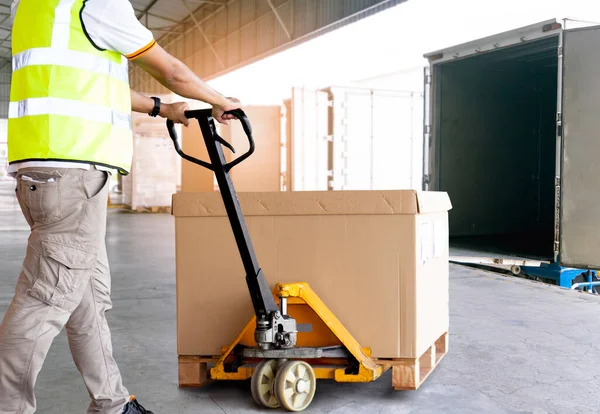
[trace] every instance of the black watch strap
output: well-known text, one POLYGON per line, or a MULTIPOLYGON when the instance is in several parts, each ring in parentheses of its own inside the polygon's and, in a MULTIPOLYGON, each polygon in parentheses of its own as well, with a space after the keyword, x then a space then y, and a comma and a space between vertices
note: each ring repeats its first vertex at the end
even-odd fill
POLYGON ((158 97, 151 97, 154 101, 154 106, 152 111, 149 115, 153 117, 155 117, 159 114, 160 110, 161 101, 160 100, 158 97))

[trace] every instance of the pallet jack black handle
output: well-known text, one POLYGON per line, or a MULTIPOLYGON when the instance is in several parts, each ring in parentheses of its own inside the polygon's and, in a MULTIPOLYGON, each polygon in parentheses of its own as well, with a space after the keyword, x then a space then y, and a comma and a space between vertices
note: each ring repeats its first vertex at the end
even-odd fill
POLYGON ((211 109, 185 111, 186 118, 193 118, 198 121, 210 160, 209 163, 183 153, 179 144, 173 121, 167 120, 167 127, 177 153, 183 158, 191 162, 213 171, 218 184, 246 274, 246 280, 257 319, 266 318, 271 314, 279 310, 268 284, 258 263, 237 196, 229 172, 232 168, 249 157, 255 151, 255 145, 249 120, 243 111, 239 109, 226 112, 228 114, 232 114, 239 119, 248 139, 250 146, 248 151, 231 162, 227 163, 224 155, 222 145, 235 152, 234 148, 217 133, 211 109))
MULTIPOLYGON (((255 143, 252 134, 252 129, 249 121, 245 113, 240 109, 224 112, 233 115, 239 119, 246 135, 249 141, 249 148, 247 152, 234 160, 223 165, 227 172, 250 156, 255 150, 255 143)), ((202 110, 195 110, 185 111, 185 116, 189 119, 197 119, 200 123, 202 129, 203 123, 201 120, 206 119, 209 125, 208 126, 211 130, 209 136, 229 149, 234 153, 237 151, 225 140, 218 135, 215 128, 212 119, 212 111, 209 109, 202 110)), ((184 153, 179 143, 173 120, 167 120, 167 127, 170 137, 174 144, 175 149, 180 156, 186 160, 201 166, 215 172, 215 168, 212 164, 184 153)), ((205 140, 209 137, 205 136, 205 140)), ((207 145, 211 144, 207 141, 207 145)), ((203 130, 203 137, 205 131, 203 130)))

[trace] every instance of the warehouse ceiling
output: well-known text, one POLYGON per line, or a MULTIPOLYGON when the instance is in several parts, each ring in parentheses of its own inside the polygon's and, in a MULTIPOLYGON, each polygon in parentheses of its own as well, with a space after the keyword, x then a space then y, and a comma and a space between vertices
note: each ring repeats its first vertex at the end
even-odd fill
POLYGON ((186 20, 190 19, 192 13, 197 14, 202 9, 206 12, 213 12, 226 5, 230 0, 211 0, 209 1, 201 0, 131 0, 138 19, 148 28, 153 32, 156 39, 159 39, 168 34, 175 32, 177 25, 186 20))
MULTIPOLYGON (((140 20, 154 30, 160 45, 191 68, 201 78, 209 80, 339 28, 402 3, 407 0, 224 0, 205 1, 179 0, 133 1, 137 8, 141 8, 140 20), (169 21, 159 20, 164 16, 168 16, 174 20, 181 19, 180 24, 173 28, 169 21)), ((133 88, 148 93, 167 93, 165 89, 138 67, 131 65, 130 78, 133 88)), ((370 41, 367 34, 364 39, 367 45, 370 41)))
MULTIPOLYGON (((194 0, 185 0, 185 2, 180 0, 131 0, 137 17, 145 26, 152 30, 156 39, 159 39, 167 34, 176 32, 175 27, 183 21, 189 18, 192 12, 196 13, 202 8, 209 12, 225 5, 229 0, 212 0, 208 1, 194 0)), ((11 50, 11 8, 12 0, 0 0, 0 71, 10 70, 11 50)))
MULTIPOLYGON (((130 0, 134 8, 137 18, 152 31, 159 44, 170 53, 184 62, 199 76, 207 80, 242 67, 256 61, 399 4, 408 0, 130 0)), ((7 110, 2 104, 8 101, 9 88, 1 86, 9 85, 12 68, 11 61, 11 0, 0 0, 0 74, 4 72, 4 78, 0 79, 0 118, 5 118, 7 110)), ((163 93, 165 89, 136 65, 130 65, 130 78, 132 87, 145 92, 163 93)))
MULTIPOLYGON (((166 39, 169 44, 177 41, 190 32, 191 27, 196 28, 208 47, 214 50, 211 43, 224 34, 230 34, 229 21, 229 7, 239 10, 240 20, 246 20, 245 24, 240 24, 236 31, 264 19, 265 12, 273 14, 276 23, 285 33, 288 41, 294 40, 293 27, 286 27, 287 13, 301 12, 294 19, 310 18, 316 22, 308 31, 316 31, 332 25, 337 21, 351 17, 358 13, 377 6, 389 6, 400 3, 406 0, 243 0, 130 0, 139 20, 152 31, 157 40, 166 39), (206 33, 203 26, 212 18, 216 18, 218 13, 226 13, 225 28, 217 28, 216 33, 206 33)), ((10 71, 11 49, 11 8, 12 0, 0 0, 0 71, 10 71)), ((222 61, 215 50, 215 58, 222 61)), ((220 63, 221 70, 228 65, 220 63)), ((273 31, 274 27, 268 27, 267 31, 273 31)), ((307 33, 298 31, 304 37, 307 33)))

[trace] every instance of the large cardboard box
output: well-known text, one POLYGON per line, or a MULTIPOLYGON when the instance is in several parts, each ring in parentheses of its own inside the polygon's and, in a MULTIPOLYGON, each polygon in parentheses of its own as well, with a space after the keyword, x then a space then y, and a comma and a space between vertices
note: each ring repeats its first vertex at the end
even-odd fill
MULTIPOLYGON (((448 304, 448 210, 452 207, 447 194, 442 192, 406 191, 271 192, 238 194, 259 263, 271 287, 278 283, 307 282, 362 346, 372 348, 373 356, 381 358, 414 358, 426 351, 449 327, 448 304)), ((178 193, 172 198, 176 230, 177 303, 178 355, 219 355, 222 347, 231 343, 253 315, 243 268, 220 194, 216 193, 178 193)))

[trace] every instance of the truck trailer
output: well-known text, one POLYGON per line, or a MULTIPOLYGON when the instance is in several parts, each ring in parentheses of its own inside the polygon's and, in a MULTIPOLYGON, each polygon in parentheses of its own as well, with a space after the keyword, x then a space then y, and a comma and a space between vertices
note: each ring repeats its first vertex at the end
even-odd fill
POLYGON ((558 285, 571 288, 574 283, 597 280, 595 270, 600 268, 600 146, 600 25, 566 29, 566 21, 553 19, 426 54, 429 63, 425 70, 423 190, 447 191, 453 204, 449 219, 452 261, 482 265, 507 266, 516 274, 521 273, 555 281, 558 285))

